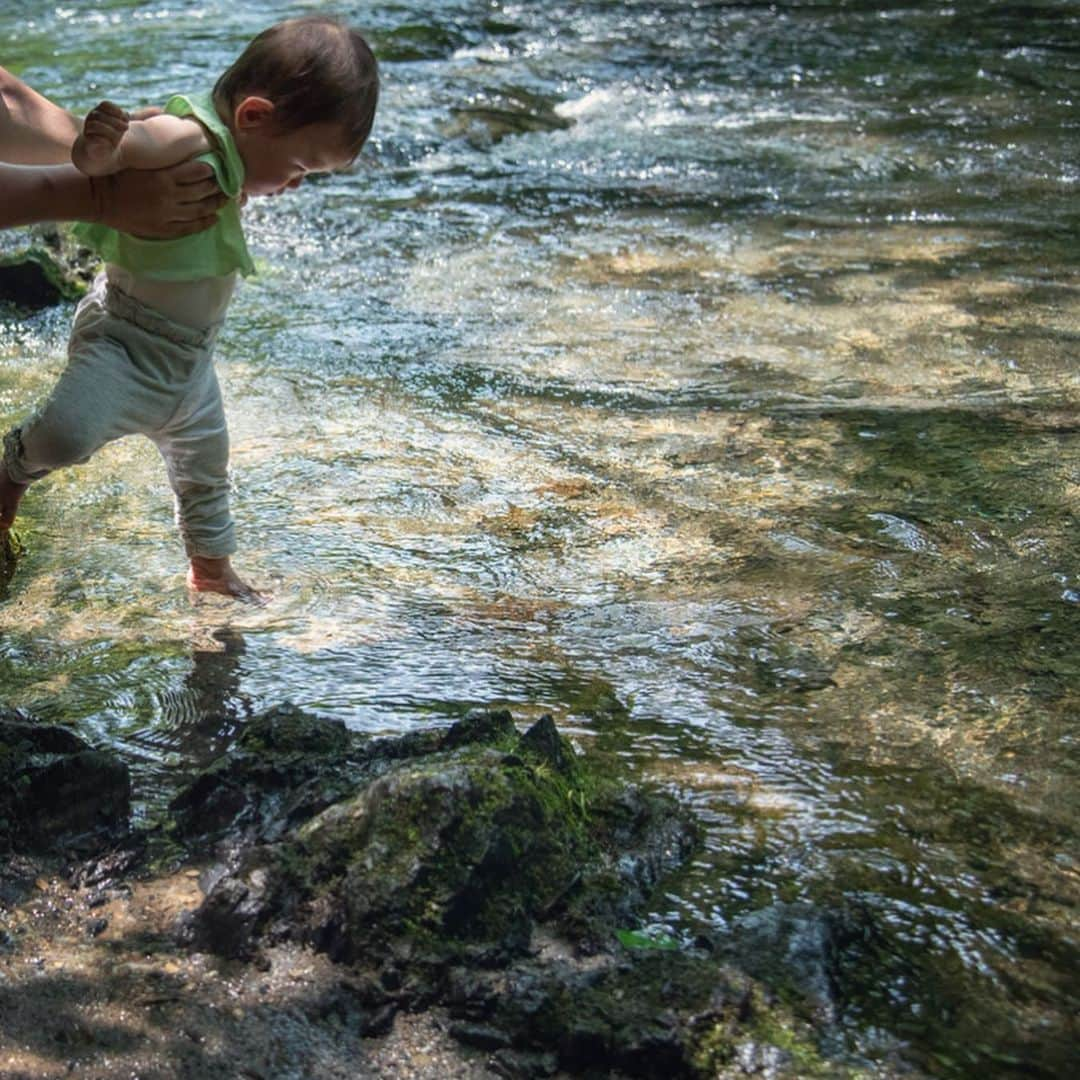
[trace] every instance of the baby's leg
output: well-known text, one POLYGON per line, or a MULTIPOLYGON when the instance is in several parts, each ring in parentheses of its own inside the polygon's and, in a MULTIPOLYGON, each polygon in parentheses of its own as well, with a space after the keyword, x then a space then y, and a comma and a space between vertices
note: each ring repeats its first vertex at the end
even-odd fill
POLYGON ((217 592, 247 600, 262 598, 233 571, 229 557, 236 549, 234 528, 229 507, 229 438, 220 391, 212 362, 207 357, 198 378, 194 379, 182 405, 166 429, 153 437, 166 463, 170 482, 176 496, 176 517, 190 562, 189 583, 194 590, 217 592))
POLYGON ((85 462, 105 443, 142 429, 145 390, 130 363, 126 348, 104 330, 109 322, 93 294, 80 307, 71 335, 68 365, 45 403, 19 426, 9 431, 3 440, 3 465, 0 469, 0 531, 11 527, 20 501, 29 484, 62 467, 85 462))
POLYGON ((0 532, 7 532, 13 524, 23 495, 29 485, 17 483, 11 479, 5 466, 0 463, 0 532))

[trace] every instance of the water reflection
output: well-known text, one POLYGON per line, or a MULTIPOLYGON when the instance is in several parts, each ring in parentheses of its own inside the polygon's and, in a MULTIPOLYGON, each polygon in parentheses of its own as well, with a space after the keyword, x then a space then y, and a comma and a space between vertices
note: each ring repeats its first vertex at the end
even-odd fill
MULTIPOLYGON (((135 710, 134 722, 122 732, 122 750, 138 762, 137 813, 144 816, 161 812, 185 775, 211 761, 230 747, 255 709, 243 686, 244 660, 247 646, 242 632, 224 625, 199 636, 192 645, 187 670, 180 680, 173 677, 158 684, 151 692, 152 707, 135 710), (140 722, 149 710, 150 723, 140 722)), ((114 696, 112 708, 120 704, 114 696)))

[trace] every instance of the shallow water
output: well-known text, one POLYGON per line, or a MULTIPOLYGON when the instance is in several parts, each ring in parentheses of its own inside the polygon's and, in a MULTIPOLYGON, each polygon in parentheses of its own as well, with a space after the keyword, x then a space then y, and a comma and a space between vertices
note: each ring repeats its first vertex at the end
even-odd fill
MULTIPOLYGON (((1080 632, 1079 202, 1080 13, 1074 3, 458 3, 348 6, 382 57, 385 89, 375 136, 359 167, 245 211, 260 273, 239 292, 218 355, 232 431, 242 570, 274 593, 263 610, 188 599, 163 473, 151 446, 126 441, 29 493, 21 523, 29 550, 0 609, 0 684, 5 702, 78 724, 132 756, 149 816, 186 768, 222 747, 250 711, 287 699, 371 732, 447 723, 475 704, 506 703, 521 721, 548 711, 581 741, 595 740, 686 797, 709 825, 708 850, 674 886, 655 924, 676 935, 739 930, 781 903, 828 926, 837 1051, 881 1068, 898 1053, 933 1075, 1066 1075, 1075 1013, 1080 632)), ((107 96, 132 106, 210 82, 257 29, 308 4, 118 2, 59 6, 31 1, 0 13, 6 64, 55 99, 82 109, 107 96)), ((0 316, 0 420, 15 422, 59 373, 69 311, 0 316)))

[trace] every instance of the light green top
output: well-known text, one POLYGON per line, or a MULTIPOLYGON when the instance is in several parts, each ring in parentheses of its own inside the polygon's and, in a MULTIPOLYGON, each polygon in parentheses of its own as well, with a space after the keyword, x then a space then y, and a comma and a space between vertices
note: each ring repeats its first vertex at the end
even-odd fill
POLYGON ((116 264, 140 276, 165 281, 186 281, 229 274, 237 270, 246 277, 254 273, 254 265, 246 246, 240 221, 238 200, 243 184, 245 171, 232 134, 216 112, 210 93, 194 95, 175 95, 166 103, 165 112, 177 116, 192 116, 204 126, 216 145, 214 149, 197 157, 210 165, 222 191, 230 200, 219 212, 216 224, 199 233, 171 240, 141 239, 100 224, 80 223, 76 228, 76 236, 100 254, 106 263, 116 264))

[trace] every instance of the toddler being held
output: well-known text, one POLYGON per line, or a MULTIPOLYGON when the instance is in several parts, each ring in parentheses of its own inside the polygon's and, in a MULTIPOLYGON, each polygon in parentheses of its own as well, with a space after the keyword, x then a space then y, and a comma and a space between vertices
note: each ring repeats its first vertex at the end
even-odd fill
POLYGON ((332 18, 311 16, 278 23, 255 38, 209 93, 172 96, 161 114, 137 121, 107 101, 89 113, 71 153, 74 164, 89 176, 107 175, 125 168, 158 169, 195 157, 209 162, 228 201, 211 229, 174 240, 145 240, 98 225, 79 226, 80 235, 104 257, 105 269, 77 309, 69 343, 68 364, 45 404, 5 436, 0 478, 0 532, 9 530, 28 484, 64 466, 85 462, 105 443, 133 433, 148 436, 161 452, 176 501, 176 516, 189 561, 189 586, 249 600, 258 596, 230 565, 236 545, 229 504, 228 433, 211 351, 239 274, 250 275, 254 269, 242 232, 239 210, 247 196, 276 195, 298 186, 306 175, 343 169, 356 157, 372 129, 379 89, 377 62, 360 34, 332 18))

